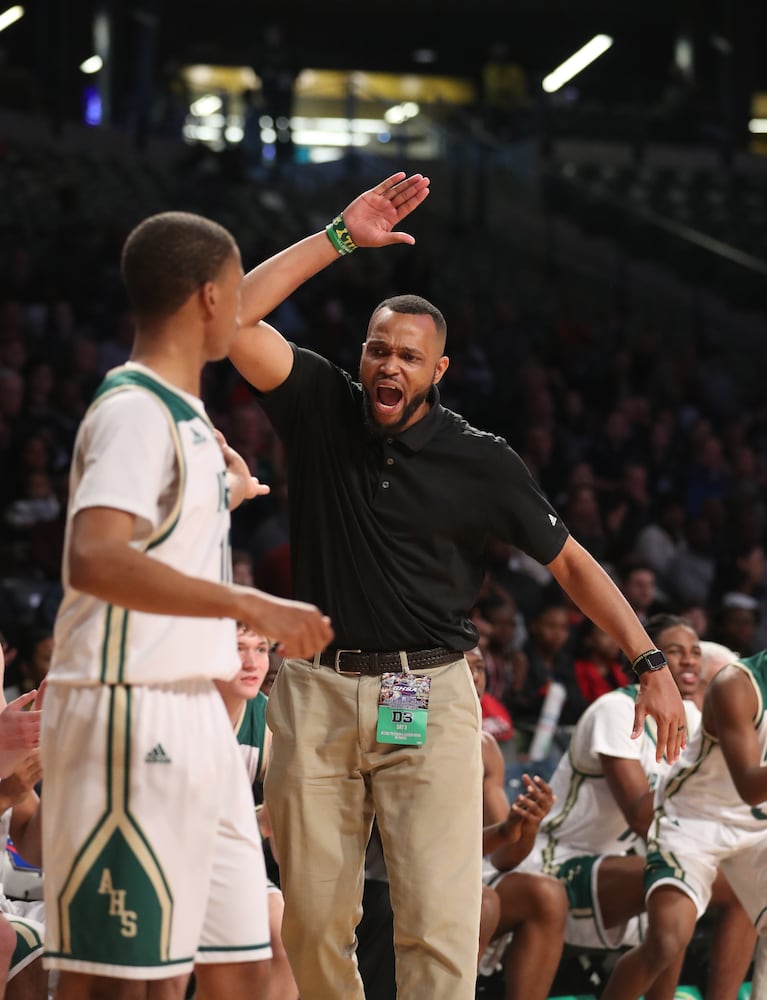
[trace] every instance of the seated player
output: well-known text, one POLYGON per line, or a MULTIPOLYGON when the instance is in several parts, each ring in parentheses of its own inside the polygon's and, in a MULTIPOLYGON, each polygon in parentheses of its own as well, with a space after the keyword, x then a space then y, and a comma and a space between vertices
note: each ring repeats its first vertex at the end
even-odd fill
MULTIPOLYGON (((560 761, 551 780, 558 801, 541 827, 535 847, 520 868, 553 874, 566 885, 570 910, 565 937, 567 944, 592 949, 618 950, 642 940, 644 842, 653 814, 653 786, 668 769, 667 761, 657 762, 654 725, 649 719, 639 740, 628 737, 637 687, 633 685, 599 697, 587 710, 575 728, 567 754, 560 761)), ((719 909, 713 935, 709 973, 709 997, 722 997, 741 984, 749 963, 754 938, 745 914, 723 877, 717 880, 715 900, 719 909)), ((699 728, 700 713, 695 703, 700 669, 700 646, 697 634, 682 617, 658 614, 647 621, 648 634, 664 654, 684 700, 690 735, 699 728)), ((654 986, 652 1000, 674 997, 679 967, 654 986)))
POLYGON ((767 769, 763 763, 767 749, 767 718, 764 707, 767 690, 767 650, 723 667, 710 682, 705 695, 701 728, 658 788, 655 800, 655 817, 649 834, 645 881, 647 897, 647 934, 645 940, 620 958, 602 995, 604 1000, 629 1000, 645 993, 684 953, 698 919, 708 905, 718 871, 724 873, 753 926, 762 935, 767 929, 767 769))
MULTIPOLYGON (((221 694, 242 751, 251 784, 254 788, 254 799, 261 786, 268 761, 271 736, 265 717, 267 699, 260 689, 269 668, 269 640, 239 622, 237 630, 237 647, 241 662, 241 671, 230 681, 215 680, 215 684, 221 694)), ((262 1000, 298 1000, 298 990, 282 943, 280 931, 284 905, 281 892, 271 880, 267 885, 272 956, 267 988, 262 1000)), ((257 811, 262 837, 268 837, 271 833, 266 808, 259 804, 257 811)))

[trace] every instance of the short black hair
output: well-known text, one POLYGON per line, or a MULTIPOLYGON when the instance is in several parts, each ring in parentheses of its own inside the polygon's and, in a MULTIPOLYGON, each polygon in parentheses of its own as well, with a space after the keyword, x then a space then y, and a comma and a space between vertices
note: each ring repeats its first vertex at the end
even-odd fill
POLYGON ((435 306, 423 297, 413 294, 405 294, 387 298, 378 304, 371 315, 371 319, 382 309, 387 308, 394 312, 412 315, 428 315, 433 319, 440 342, 440 350, 444 351, 447 333, 447 325, 443 313, 435 306))
POLYGON ((215 280, 228 257, 236 250, 236 241, 229 231, 214 221, 192 213, 172 211, 150 216, 134 228, 126 239, 121 255, 121 274, 133 309, 139 317, 161 317, 170 315, 181 307, 188 297, 208 281, 215 280))
POLYGON ((668 613, 658 613, 650 617, 645 624, 645 628, 652 641, 657 645, 660 634, 673 627, 684 626, 693 631, 695 631, 693 627, 687 619, 679 615, 668 613))

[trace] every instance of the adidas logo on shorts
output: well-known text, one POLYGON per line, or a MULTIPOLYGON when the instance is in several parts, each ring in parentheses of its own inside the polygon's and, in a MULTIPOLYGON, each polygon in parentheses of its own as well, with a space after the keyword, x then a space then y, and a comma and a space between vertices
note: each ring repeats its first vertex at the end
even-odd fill
POLYGON ((144 759, 146 763, 171 763, 171 758, 166 753, 164 749, 160 743, 157 743, 146 755, 144 759))

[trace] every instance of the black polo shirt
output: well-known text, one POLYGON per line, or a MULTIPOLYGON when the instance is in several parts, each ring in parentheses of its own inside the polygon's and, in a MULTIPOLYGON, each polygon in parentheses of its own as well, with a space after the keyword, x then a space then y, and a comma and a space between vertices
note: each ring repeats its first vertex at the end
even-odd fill
POLYGON ((283 384, 268 394, 256 394, 285 446, 288 468, 292 568, 295 598, 316 604, 332 618, 336 647, 370 651, 411 650, 441 646, 467 651, 477 643, 477 632, 468 617, 484 578, 484 546, 489 534, 511 543, 545 564, 559 553, 569 533, 521 460, 503 439, 475 429, 458 415, 440 406, 437 390, 429 414, 401 434, 381 439, 371 434, 364 421, 363 390, 348 374, 314 353, 294 346, 294 367, 283 384))

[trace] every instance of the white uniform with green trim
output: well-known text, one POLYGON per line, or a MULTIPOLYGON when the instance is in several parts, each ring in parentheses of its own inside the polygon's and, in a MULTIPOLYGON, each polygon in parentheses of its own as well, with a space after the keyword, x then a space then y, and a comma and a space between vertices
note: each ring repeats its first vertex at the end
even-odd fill
MULTIPOLYGON (((648 895, 659 885, 674 885, 693 900, 700 916, 708 905, 717 868, 721 869, 741 903, 760 932, 767 932, 767 802, 753 808, 740 799, 718 742, 701 728, 656 790, 655 818, 649 834, 645 883, 648 895)), ((757 710, 753 719, 763 762, 767 762, 767 716, 765 712, 767 693, 767 650, 733 664, 747 675, 757 696, 757 710)))
MULTIPOLYGON (((540 826, 534 849, 516 870, 543 872, 560 878, 566 884, 570 907, 565 942, 578 946, 615 949, 641 940, 642 920, 636 917, 625 926, 605 928, 597 898, 596 881, 602 857, 644 851, 644 842, 629 829, 604 776, 600 755, 639 761, 652 788, 669 766, 664 759, 660 764, 655 759, 657 740, 654 720, 647 718, 642 736, 635 740, 631 738, 638 685, 631 685, 601 696, 589 706, 575 726, 567 752, 560 760, 550 782, 556 798, 553 808, 540 826)), ((700 712, 692 701, 685 701, 688 731, 693 733, 700 724, 700 712)))
MULTIPOLYGON (((16 935, 16 943, 7 974, 7 981, 11 980, 30 964, 43 954, 44 923, 40 920, 42 904, 39 900, 33 901, 10 899, 0 889, 0 911, 10 923, 16 935)), ((8 809, 0 817, 0 852, 5 853, 9 834, 12 809, 8 809)))
MULTIPOLYGON (((165 978, 189 971, 195 962, 247 961, 270 957, 263 858, 244 764, 222 701, 211 679, 232 677, 239 668, 234 621, 182 618, 127 611, 73 590, 65 574, 65 594, 56 622, 53 660, 43 714, 42 753, 45 778, 44 849, 46 875, 46 963, 49 967, 133 979, 165 978)), ((187 574, 217 581, 231 579, 228 500, 224 459, 201 401, 172 387, 142 366, 130 364, 108 373, 78 432, 71 472, 69 525, 79 510, 101 506, 134 514, 133 546, 187 574)))

